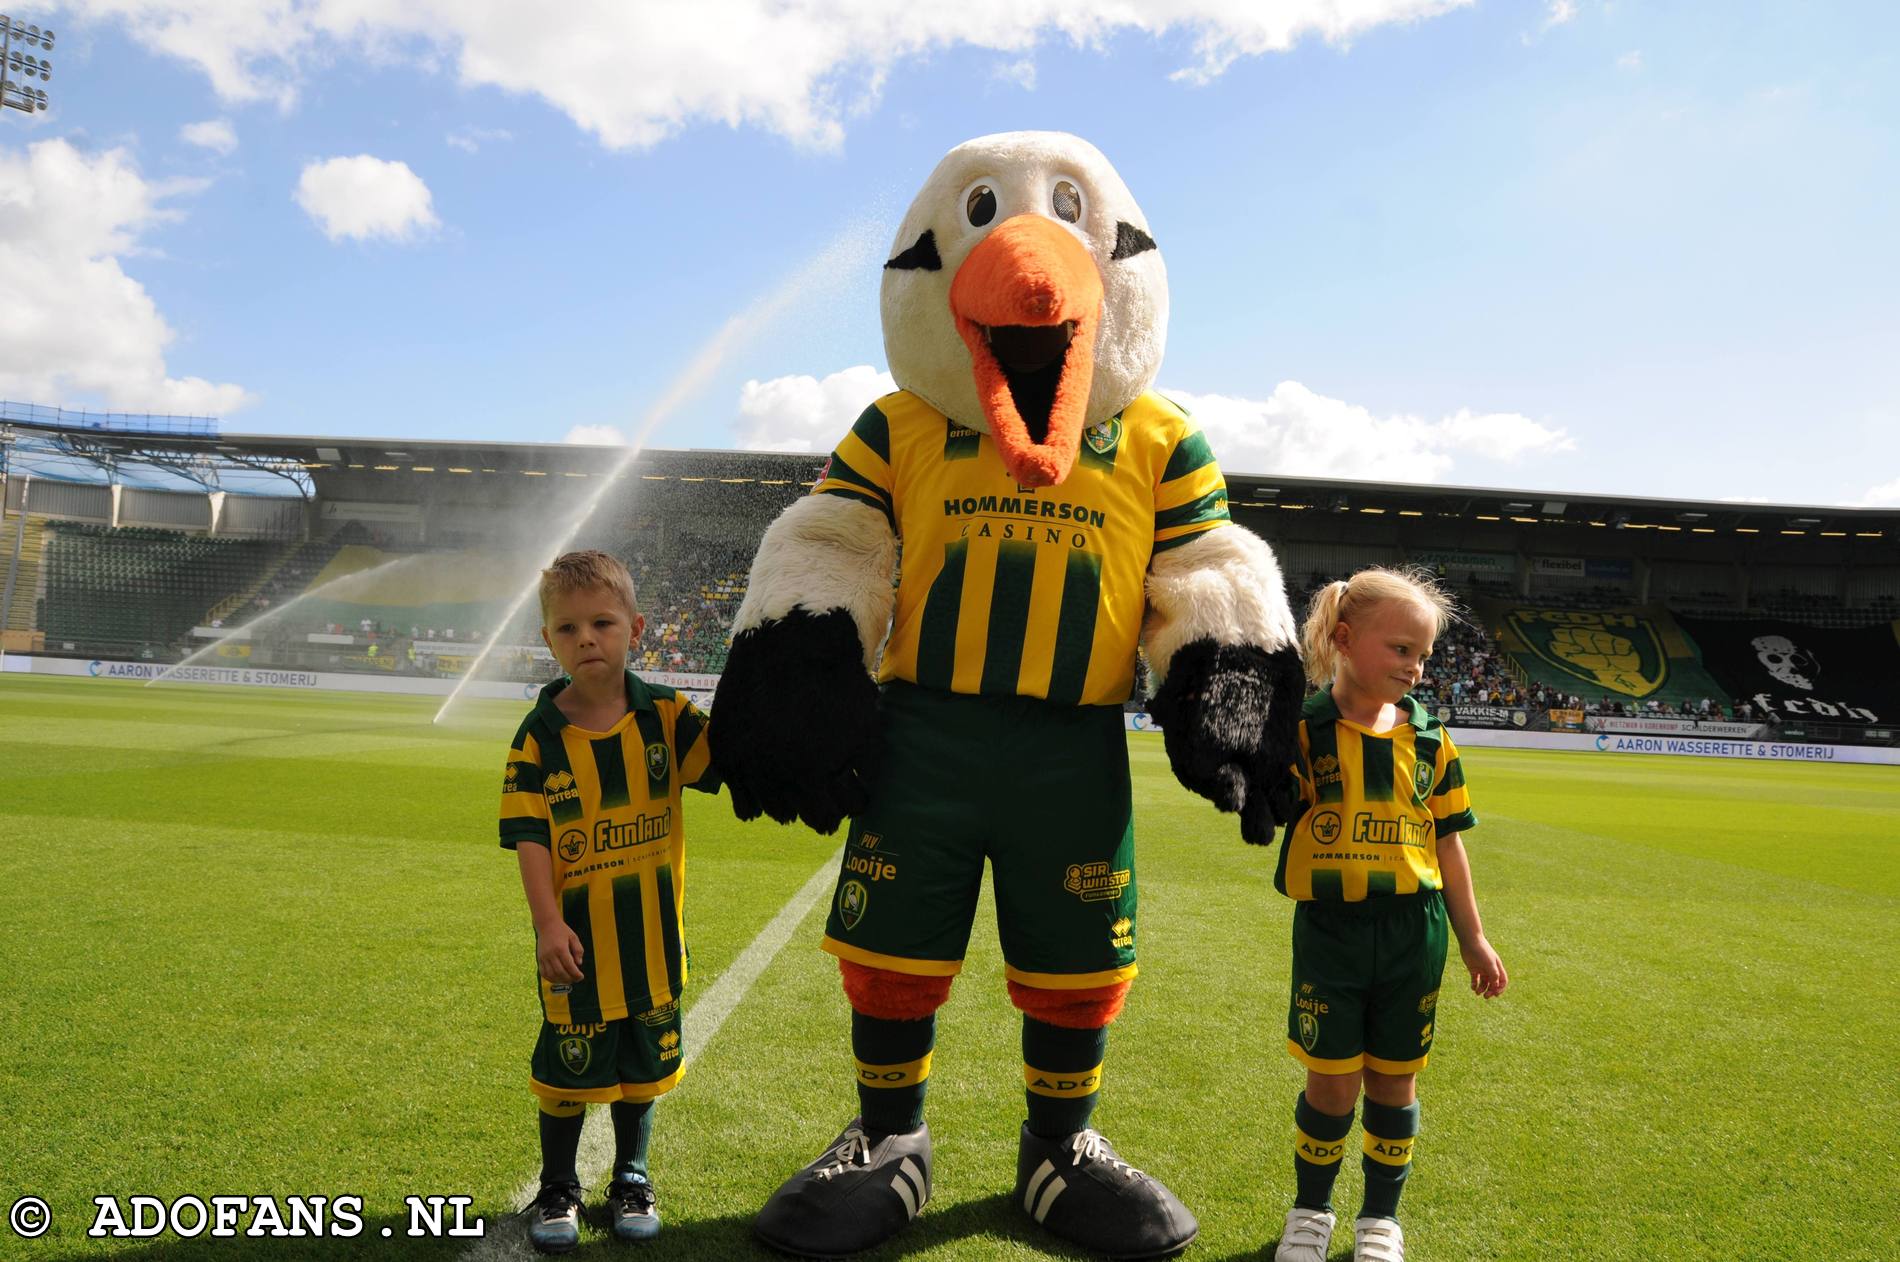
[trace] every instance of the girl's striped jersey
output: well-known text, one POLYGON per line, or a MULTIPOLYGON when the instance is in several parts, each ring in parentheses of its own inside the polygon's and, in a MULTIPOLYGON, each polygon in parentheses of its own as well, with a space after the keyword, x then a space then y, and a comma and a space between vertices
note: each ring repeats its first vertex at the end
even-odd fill
POLYGON ((1341 718, 1329 690, 1323 689, 1304 703, 1299 731, 1301 762, 1297 770, 1302 812, 1288 826, 1274 881, 1280 892, 1298 900, 1348 902, 1442 888, 1437 838, 1476 826, 1458 753, 1448 730, 1409 694, 1398 703, 1402 721, 1388 732, 1378 733, 1341 718))
POLYGON ((539 979, 545 1019, 557 1025, 591 1024, 665 1008, 679 998, 686 979, 683 937, 685 831, 681 806, 682 786, 715 792, 704 716, 671 688, 647 684, 630 671, 625 675, 629 712, 606 733, 573 727, 553 701, 567 681, 547 684, 514 737, 504 775, 499 821, 500 845, 511 850, 524 841, 550 848, 556 893, 564 920, 582 941, 584 978, 568 987, 539 979))
POLYGON ((1144 394, 1117 416, 1086 428, 1075 468, 1060 486, 1024 489, 1008 474, 992 437, 952 421, 915 395, 899 390, 868 407, 832 455, 812 494, 843 495, 883 512, 901 541, 902 568, 893 627, 878 677, 966 694, 1019 695, 1068 704, 1119 704, 1131 696, 1143 612, 1145 578, 1151 555, 1230 522, 1224 479, 1202 435, 1183 410, 1159 395, 1144 394))

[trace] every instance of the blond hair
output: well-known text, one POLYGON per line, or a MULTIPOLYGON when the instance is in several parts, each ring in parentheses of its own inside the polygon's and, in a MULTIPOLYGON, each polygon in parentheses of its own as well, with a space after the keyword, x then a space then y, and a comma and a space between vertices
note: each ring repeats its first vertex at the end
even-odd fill
POLYGON ((1302 631, 1301 644, 1306 674, 1314 685, 1324 688, 1336 674, 1338 653, 1334 640, 1337 625, 1362 620, 1376 607, 1391 601, 1410 600, 1434 612, 1436 634, 1442 634, 1448 625, 1461 621, 1455 602, 1427 571, 1415 568, 1372 567, 1323 586, 1313 595, 1302 631))
POLYGON ((637 615, 634 582, 626 566, 616 557, 596 549, 564 553, 540 573, 539 596, 544 624, 552 601, 576 591, 604 589, 619 599, 624 605, 630 618, 637 615))

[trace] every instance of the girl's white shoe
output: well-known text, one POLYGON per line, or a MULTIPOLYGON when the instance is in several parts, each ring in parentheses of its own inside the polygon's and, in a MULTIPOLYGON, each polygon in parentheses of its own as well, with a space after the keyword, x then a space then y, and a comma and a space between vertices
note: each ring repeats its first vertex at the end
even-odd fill
POLYGON ((1404 1262, 1404 1239, 1399 1223, 1394 1219, 1365 1217, 1354 1220, 1354 1262, 1404 1262))

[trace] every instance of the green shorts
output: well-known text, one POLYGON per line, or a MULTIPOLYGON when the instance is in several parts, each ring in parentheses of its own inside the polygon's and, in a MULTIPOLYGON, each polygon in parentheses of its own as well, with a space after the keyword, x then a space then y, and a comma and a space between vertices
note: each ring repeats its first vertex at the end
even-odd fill
POLYGON ((1425 1066, 1433 1039, 1437 1001, 1447 953, 1447 915, 1440 892, 1428 892, 1347 903, 1300 901, 1295 906, 1288 1028, 1288 1050, 1312 1071, 1335 1074, 1367 1069, 1389 1074, 1414 1073, 1425 1066))
POLYGON ((1134 977, 1137 894, 1133 857, 1132 802, 1125 732, 1120 707, 1056 705, 1028 698, 967 696, 893 682, 880 695, 885 747, 868 808, 852 823, 822 946, 842 959, 912 975, 947 976, 960 972, 974 921, 985 861, 991 865, 1001 946, 1009 979, 1025 985, 1082 990, 1134 977))
POLYGON ((589 1024, 569 1025, 544 1022, 532 1056, 530 1090, 538 1097, 561 1104, 651 1101, 671 1090, 681 1079, 684 1067, 680 1004, 676 1001, 631 1017, 589 1024))

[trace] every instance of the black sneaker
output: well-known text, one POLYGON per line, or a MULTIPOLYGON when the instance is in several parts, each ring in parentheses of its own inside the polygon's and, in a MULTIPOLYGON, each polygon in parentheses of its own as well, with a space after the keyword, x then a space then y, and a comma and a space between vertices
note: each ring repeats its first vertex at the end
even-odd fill
POLYGON ((614 1178, 609 1185, 606 1196, 606 1215, 611 1232, 617 1239, 632 1242, 651 1240, 659 1234, 660 1222, 655 1191, 647 1180, 636 1176, 629 1178, 614 1178))
POLYGON ((581 1204, 581 1187, 573 1184, 549 1184, 543 1186, 535 1200, 526 1210, 528 1237, 537 1252, 551 1254, 566 1253, 576 1248, 579 1242, 579 1223, 581 1204))
POLYGON ((1119 1260, 1151 1259, 1177 1252, 1193 1241, 1199 1229, 1196 1219, 1161 1182, 1121 1160, 1108 1140, 1090 1128, 1054 1140, 1034 1135, 1025 1125, 1021 1133, 1015 1198, 1025 1212, 1050 1231, 1077 1246, 1119 1260))
POLYGON ((754 1223, 755 1234, 768 1246, 799 1257, 837 1258, 877 1246, 908 1224, 929 1199, 931 1184, 931 1143, 927 1125, 905 1133, 870 1137, 862 1128, 862 1119, 856 1119, 817 1159, 787 1180, 770 1198, 754 1223))

